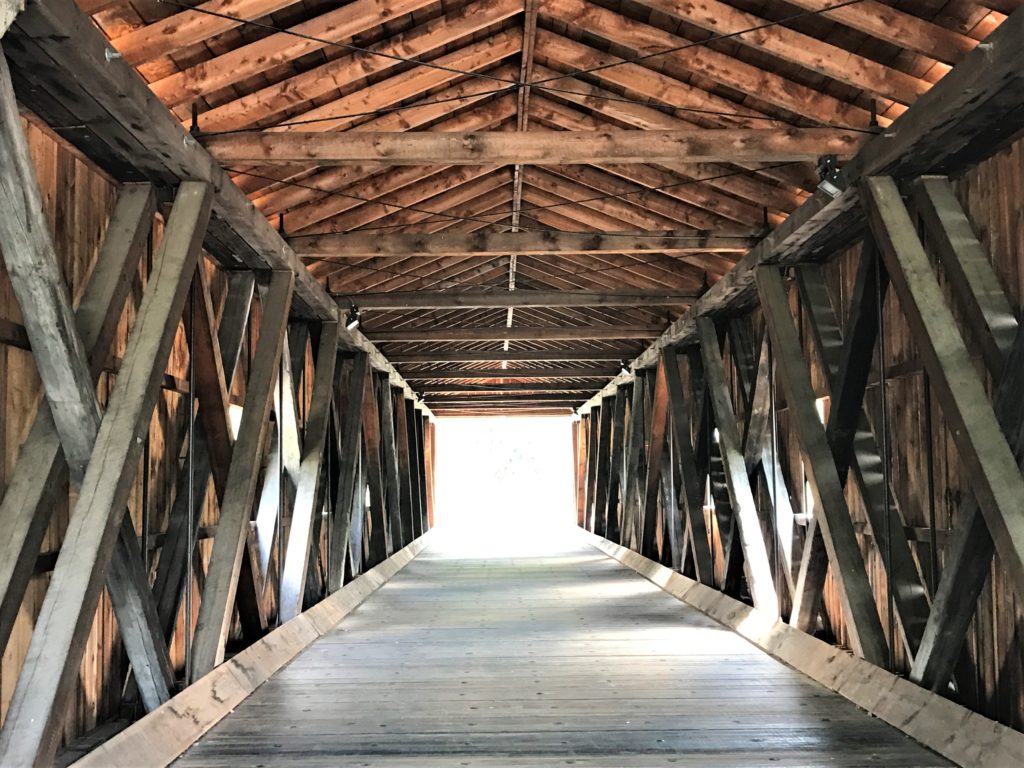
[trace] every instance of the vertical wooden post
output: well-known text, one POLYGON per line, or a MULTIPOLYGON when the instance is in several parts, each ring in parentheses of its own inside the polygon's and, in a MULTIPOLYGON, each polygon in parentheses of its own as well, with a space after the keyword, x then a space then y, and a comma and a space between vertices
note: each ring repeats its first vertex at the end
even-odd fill
POLYGON ((381 421, 373 372, 368 368, 364 383, 362 430, 364 447, 364 470, 367 477, 370 492, 369 566, 373 567, 388 557, 393 552, 391 533, 388 526, 381 451, 382 438, 381 433, 381 421))
POLYGON ((408 541, 408 533, 404 528, 401 508, 402 504, 401 481, 397 453, 397 445, 395 421, 396 409, 388 374, 382 373, 377 376, 379 392, 379 408, 382 438, 383 464, 385 481, 388 525, 391 536, 391 546, 388 551, 389 555, 403 547, 408 541))
POLYGON ((343 401, 345 411, 340 414, 342 421, 342 433, 339 450, 339 478, 334 510, 334 517, 329 534, 329 550, 328 591, 332 593, 343 586, 346 560, 349 550, 349 541, 355 497, 363 490, 359 484, 364 405, 363 399, 366 391, 365 381, 369 373, 369 362, 366 352, 357 352, 348 363, 348 377, 346 394, 343 401))
POLYGON ((625 438, 625 415, 627 396, 625 389, 619 386, 614 397, 614 410, 610 434, 609 478, 605 518, 606 522, 605 537, 612 541, 619 542, 621 533, 620 509, 621 483, 623 470, 625 438))

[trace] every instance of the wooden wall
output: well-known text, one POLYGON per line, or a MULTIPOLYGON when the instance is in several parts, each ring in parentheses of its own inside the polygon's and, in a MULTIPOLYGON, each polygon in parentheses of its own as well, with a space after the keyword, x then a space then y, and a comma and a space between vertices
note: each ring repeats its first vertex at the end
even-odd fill
MULTIPOLYGON (((26 122, 26 132, 65 277, 77 304, 97 256, 118 188, 39 125, 26 122)), ((169 502, 173 499, 179 452, 186 430, 188 354, 184 331, 180 327, 166 373, 178 381, 166 383, 154 414, 146 452, 132 489, 129 508, 140 536, 145 526, 150 538, 147 552, 151 565, 155 562, 169 502)), ((2 263, 0 265, 0 492, 4 491, 21 443, 33 421, 42 393, 35 366, 21 327, 21 313, 2 263)), ((123 707, 121 691, 128 669, 108 596, 104 592, 96 612, 65 732, 68 739, 89 731, 105 721, 134 717, 138 712, 123 707)), ((68 497, 54 510, 34 575, 0 665, 0 722, 5 716, 29 642, 67 522, 72 499, 68 497)), ((141 260, 139 273, 123 314, 98 390, 101 401, 111 393, 135 308, 140 300, 151 256, 159 242, 162 223, 158 214, 147 256, 141 260)), ((180 669, 184 662, 180 631, 171 647, 172 662, 180 669)), ((215 523, 216 506, 208 502, 202 524, 215 523)), ((216 298, 224 292, 215 274, 212 287, 216 298)), ((208 557, 209 542, 200 544, 208 557)), ((199 600, 195 593, 194 606, 197 612, 199 600)))
MULTIPOLYGON (((950 542, 950 533, 963 523, 962 504, 968 492, 968 479, 938 403, 930 395, 928 382, 894 292, 888 292, 883 316, 890 475, 922 579, 930 594, 936 585, 950 542)), ((966 642, 973 672, 959 698, 968 707, 1019 730, 1024 730, 1024 617, 1021 595, 1015 594, 997 555, 966 642)), ((1024 294, 1024 140, 1019 140, 958 179, 956 185, 960 200, 987 249, 997 273, 1019 317, 1024 294)), ((884 627, 888 628, 888 605, 883 554, 863 527, 867 520, 853 481, 847 487, 848 504, 856 522, 861 524, 860 540, 884 627)), ((826 266, 825 272, 834 306, 846 311, 860 248, 855 245, 826 266)), ((785 405, 779 397, 780 436, 796 511, 802 509, 803 494, 798 443, 786 426, 785 405)), ((793 308, 798 309, 814 385, 820 397, 827 393, 820 361, 795 287, 791 296, 793 308)), ((830 575, 824 598, 838 642, 848 646, 848 637, 839 606, 839 596, 830 575)), ((866 397, 870 417, 878 431, 881 409, 877 353, 866 397)), ((896 671, 909 671, 896 623, 896 671)), ((986 376, 980 356, 974 358, 979 372, 986 376)), ((793 549, 799 553, 802 540, 793 549)), ((798 537, 804 529, 797 525, 798 537)))

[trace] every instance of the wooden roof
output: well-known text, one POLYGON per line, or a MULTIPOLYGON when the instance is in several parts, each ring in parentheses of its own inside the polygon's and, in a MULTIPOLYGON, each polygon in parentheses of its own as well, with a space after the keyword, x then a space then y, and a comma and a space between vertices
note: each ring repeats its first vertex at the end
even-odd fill
POLYGON ((1005 18, 1022 0, 704 0, 698 3, 669 0, 358 0, 346 3, 317 0, 78 0, 115 47, 187 127, 195 117, 198 134, 263 214, 283 230, 313 272, 344 306, 362 307, 361 328, 419 389, 437 414, 474 406, 562 410, 584 401, 735 263, 756 238, 785 219, 819 183, 813 157, 850 146, 887 127, 1005 18), (439 137, 423 139, 413 160, 396 159, 389 140, 400 132, 486 134, 454 139, 465 158, 439 137), (617 146, 617 131, 651 130, 649 154, 617 146), (333 133, 373 133, 361 144, 326 145, 333 133), (680 161, 668 162, 654 140, 678 142, 680 161), (536 164, 507 163, 525 148, 548 159, 536 164), (595 164, 579 161, 579 142, 593 142, 595 164), (289 132, 287 158, 273 155, 284 143, 289 132), (547 302, 519 298, 534 291, 547 302))

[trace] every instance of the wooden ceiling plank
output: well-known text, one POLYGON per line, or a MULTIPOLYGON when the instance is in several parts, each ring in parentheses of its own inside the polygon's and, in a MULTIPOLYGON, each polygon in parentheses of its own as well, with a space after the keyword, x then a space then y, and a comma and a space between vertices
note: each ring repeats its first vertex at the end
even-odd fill
MULTIPOLYGON (((382 203, 387 203, 387 196, 394 194, 399 190, 435 177, 439 174, 445 174, 444 178, 465 176, 463 170, 446 166, 407 166, 398 168, 392 168, 348 186, 337 189, 322 187, 319 179, 314 186, 326 190, 323 196, 283 214, 283 225, 288 232, 301 232, 320 222, 351 210, 371 200, 382 203)), ((492 122, 495 118, 514 113, 514 102, 510 96, 499 102, 493 102, 481 110, 474 110, 472 121, 484 124, 492 122), (495 116, 498 111, 503 114, 495 116)), ((329 171, 318 175, 318 179, 331 175, 329 171)))
POLYGON ((441 342, 503 340, 537 340, 572 341, 586 339, 599 340, 648 339, 656 337, 664 328, 660 325, 622 326, 606 326, 574 327, 486 327, 480 328, 464 327, 444 329, 430 328, 395 331, 368 329, 363 330, 375 343, 414 342, 441 342))
POLYGON ((315 220, 297 228, 297 232, 303 232, 316 225, 318 231, 333 232, 354 230, 372 225, 379 220, 392 214, 401 213, 402 223, 415 223, 429 217, 433 211, 447 211, 447 207, 440 207, 428 201, 447 190, 449 195, 441 202, 454 199, 464 202, 472 192, 486 191, 503 182, 506 172, 496 166, 461 166, 433 175, 424 183, 404 187, 384 201, 364 202, 354 209, 320 220, 315 220), (418 210, 409 207, 414 205, 418 210))
POLYGON ((261 38, 150 84, 150 89, 169 107, 178 105, 241 81, 279 64, 291 62, 300 57, 324 48, 330 43, 340 43, 377 26, 384 17, 394 18, 428 6, 435 0, 357 0, 351 3, 277 33, 261 38))
MULTIPOLYGON (((200 129, 211 132, 245 128, 273 118, 303 102, 310 102, 354 82, 394 68, 400 64, 396 57, 421 59, 446 46, 521 12, 521 3, 516 0, 478 0, 467 6, 418 26, 371 47, 375 53, 359 52, 344 56, 206 111, 200 117, 200 129)), ((467 55, 458 51, 453 55, 440 56, 441 61, 467 55)), ((492 82, 488 86, 492 89, 497 85, 492 82)), ((449 65, 458 68, 462 64, 449 65)))
MULTIPOLYGON (((1024 38, 1024 12, 1011 15, 986 40, 986 48, 973 51, 896 123, 893 134, 872 138, 844 168, 839 181, 844 191, 835 199, 820 190, 743 258, 725 279, 717 283, 632 363, 635 368, 646 368, 656 361, 662 347, 682 344, 695 338, 697 316, 731 314, 750 304, 756 291, 753 274, 762 263, 788 264, 825 259, 848 234, 865 224, 856 184, 862 179, 883 174, 905 178, 936 172, 955 174, 986 157, 1021 130, 1020 104, 1024 101, 1024 72, 1019 41, 1024 38)), ((631 378, 621 375, 588 404, 600 405, 600 398, 631 378)))
POLYGON ((550 291, 518 290, 514 292, 499 291, 395 292, 350 295, 339 297, 339 303, 347 306, 350 299, 356 302, 361 309, 382 309, 386 310, 515 307, 547 307, 670 306, 690 303, 695 298, 695 294, 682 294, 677 292, 653 291, 640 292, 550 291))
MULTIPOLYGON (((364 180, 373 178, 375 174, 395 171, 386 166, 373 164, 362 166, 346 166, 330 168, 302 179, 299 186, 285 186, 253 199, 253 203, 268 216, 288 211, 285 217, 285 226, 288 231, 300 227, 298 222, 305 218, 316 219, 315 208, 307 206, 324 205, 324 211, 332 211, 327 201, 348 187, 352 187, 352 193, 366 198, 364 180)), ((434 131, 489 128, 514 113, 515 104, 514 97, 509 95, 472 108, 429 128, 434 131)), ((338 209, 327 215, 340 212, 345 209, 338 209)))
MULTIPOLYGON (((695 126, 695 121, 671 115, 650 106, 624 101, 610 91, 573 78, 562 78, 561 82, 574 93, 560 93, 559 98, 584 107, 604 116, 644 130, 684 130, 695 126)), ((708 179, 708 184, 762 205, 786 209, 797 206, 806 198, 801 181, 797 179, 778 179, 789 175, 785 167, 762 172, 767 176, 783 181, 788 187, 778 187, 761 179, 730 175, 732 168, 708 163, 677 166, 685 173, 692 173, 701 178, 708 179)), ((585 68, 595 50, 569 41, 568 45, 549 55, 562 65, 572 68, 585 68)), ((614 70, 603 70, 592 74, 598 80, 615 85, 614 70)), ((658 88, 644 88, 637 92, 640 96, 660 101, 658 88)), ((734 162, 732 163, 755 173, 760 167, 754 163, 734 162)), ((537 66, 537 75, 555 76, 558 72, 537 66)), ((677 165, 666 163, 666 167, 676 169, 677 165)), ((645 84, 639 81, 634 84, 640 88, 645 84)))
MULTIPOLYGON (((284 124, 266 129, 270 132, 290 133, 294 130, 302 132, 332 132, 350 127, 368 114, 393 106, 407 99, 414 98, 432 89, 446 85, 468 73, 475 73, 493 66, 510 56, 520 53, 521 38, 511 30, 506 30, 468 45, 452 52, 338 99, 293 115, 284 124)), ((510 86, 485 77, 493 91, 510 86)))
POLYGON ((395 353, 390 358, 398 364, 419 364, 515 361, 526 362, 544 362, 607 361, 620 362, 629 354, 624 345, 618 348, 575 347, 570 350, 518 350, 504 351, 500 350, 486 351, 458 350, 432 351, 419 351, 411 353, 395 353))
POLYGON ((821 12, 823 17, 837 21, 844 25, 901 48, 905 48, 948 64, 955 64, 976 46, 977 41, 960 33, 875 0, 864 0, 856 5, 824 10, 837 4, 832 0, 787 0, 790 4, 810 11, 821 12))
MULTIPOLYGON (((585 0, 545 0, 544 12, 570 26, 584 25, 610 42, 627 47, 641 54, 647 54, 661 50, 674 52, 646 61, 652 67, 661 66, 667 61, 766 103, 825 125, 837 125, 867 128, 871 119, 870 111, 746 62, 648 24, 636 21, 585 0), (685 46, 693 46, 680 50, 674 50, 685 46)), ((746 111, 743 107, 737 106, 737 111, 746 111)))
MULTIPOLYGON (((630 165, 601 165, 604 170, 647 186, 662 187, 661 192, 694 206, 702 208, 713 214, 724 216, 738 222, 762 221, 766 210, 771 225, 781 223, 789 209, 786 200, 772 202, 771 207, 763 205, 776 194, 768 187, 757 198, 762 204, 751 203, 745 189, 729 183, 733 172, 724 166, 696 167, 691 164, 671 164, 672 177, 668 172, 650 166, 630 165), (729 191, 718 191, 724 186, 729 191), (647 181, 638 181, 643 176, 647 181)), ((610 128, 611 124, 601 116, 588 114, 561 103, 537 97, 530 103, 535 117, 555 128, 566 130, 597 130, 610 128)))
POLYGON ((638 0, 642 5, 708 31, 715 35, 732 34, 757 27, 754 31, 743 33, 731 39, 743 45, 751 47, 880 97, 909 105, 930 88, 928 82, 781 25, 772 25, 765 19, 718 0, 705 0, 698 4, 680 0, 638 0))
MULTIPOLYGON (((692 204, 670 194, 672 185, 681 183, 680 178, 641 163, 596 167, 579 165, 546 167, 546 171, 594 190, 590 197, 608 195, 610 200, 617 198, 663 216, 680 221, 685 225, 709 231, 724 230, 741 224, 753 229, 763 224, 763 212, 750 206, 743 213, 736 212, 731 216, 725 216, 692 204), (670 186, 664 192, 654 188, 662 186, 670 186), (617 169, 617 172, 604 169, 617 169)), ((745 206, 729 204, 736 202, 722 196, 721 205, 730 207, 730 212, 742 210, 745 206)), ((679 189, 687 190, 685 185, 679 189)))

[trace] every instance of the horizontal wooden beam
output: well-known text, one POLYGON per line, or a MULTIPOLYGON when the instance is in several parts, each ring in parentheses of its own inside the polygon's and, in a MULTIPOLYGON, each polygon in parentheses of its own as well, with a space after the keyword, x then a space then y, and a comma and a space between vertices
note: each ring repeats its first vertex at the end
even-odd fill
POLYGON ((388 356, 397 364, 464 362, 537 361, 566 362, 573 361, 621 361, 633 354, 627 350, 615 349, 576 348, 572 350, 526 350, 504 351, 500 350, 490 351, 458 351, 448 350, 431 352, 399 353, 388 356))
POLYGON ((471 397, 482 396, 492 396, 498 394, 533 394, 545 392, 567 393, 576 392, 592 392, 596 387, 574 383, 546 383, 512 382, 495 384, 451 383, 424 385, 418 389, 427 396, 434 394, 449 394, 464 393, 471 397))
POLYGON ((441 292, 418 291, 341 295, 337 296, 338 303, 346 308, 354 303, 360 310, 380 309, 385 310, 443 309, 469 309, 523 307, 548 307, 657 306, 687 305, 697 298, 696 294, 680 292, 642 291, 603 292, 587 291, 500 290, 492 291, 441 292))
POLYGON ((571 406, 552 406, 536 405, 519 407, 511 406, 495 406, 483 408, 453 408, 443 407, 437 411, 435 415, 451 418, 490 418, 503 415, 526 416, 556 417, 563 416, 567 417, 574 412, 571 406))
POLYGON ((343 259, 381 256, 470 257, 572 255, 588 254, 744 252, 756 243, 760 233, 752 231, 716 232, 678 230, 663 232, 645 232, 635 231, 588 233, 543 231, 451 233, 425 234, 362 232, 297 236, 289 237, 288 242, 299 257, 305 259, 343 259))
POLYGON ((597 378, 606 379, 616 374, 619 368, 607 369, 579 367, 540 367, 536 368, 503 369, 499 368, 464 369, 436 371, 414 371, 404 373, 407 381, 426 380, 500 379, 575 378, 597 378))
POLYGON ((526 403, 534 406, 541 401, 552 406, 563 406, 567 408, 571 408, 583 402, 584 394, 573 395, 542 392, 535 394, 497 394, 486 397, 476 397, 464 394, 432 395, 427 398, 432 406, 451 408, 466 407, 473 408, 499 406, 513 406, 517 403, 526 403))
POLYGON ((426 342, 508 340, 563 340, 572 341, 580 339, 644 339, 656 337, 663 330, 661 325, 623 326, 526 327, 496 327, 469 328, 465 327, 444 329, 436 328, 366 331, 375 343, 394 342, 426 342))
POLYGON ((864 141, 864 133, 832 129, 700 129, 673 131, 636 131, 626 130, 445 133, 379 132, 253 132, 206 136, 201 141, 209 152, 223 164, 294 164, 311 163, 322 166, 375 163, 386 165, 436 165, 442 157, 445 164, 491 165, 502 164, 559 165, 611 163, 752 162, 787 162, 814 161, 827 153, 849 159, 864 141))

